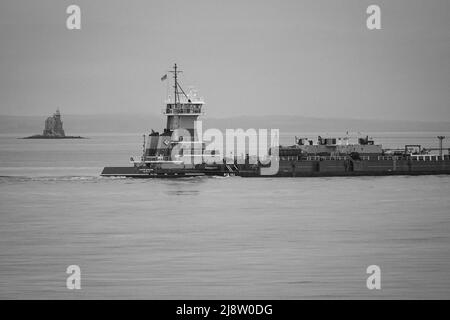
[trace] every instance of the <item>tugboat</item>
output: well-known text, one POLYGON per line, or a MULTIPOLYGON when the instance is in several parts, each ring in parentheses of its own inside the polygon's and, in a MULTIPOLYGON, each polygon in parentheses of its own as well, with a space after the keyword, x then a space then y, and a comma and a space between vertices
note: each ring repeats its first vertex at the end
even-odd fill
MULTIPOLYGON (((167 117, 165 130, 161 133, 154 131, 144 137, 144 148, 142 156, 138 160, 131 156, 130 161, 133 165, 132 167, 104 167, 101 176, 120 176, 145 178, 188 177, 196 176, 237 174, 237 172, 223 162, 205 163, 203 159, 205 144, 198 140, 195 125, 198 118, 204 114, 205 102, 192 90, 186 93, 181 86, 178 80, 179 71, 176 63, 172 72, 174 81, 173 90, 173 99, 169 95, 162 113, 167 117)), ((162 82, 167 79, 167 74, 161 78, 162 82)))
MULTIPOLYGON (((197 119, 204 114, 204 101, 193 91, 186 93, 178 81, 179 71, 175 63, 173 71, 174 87, 173 98, 167 97, 163 112, 167 118, 166 127, 162 133, 153 131, 144 138, 143 155, 138 159, 131 157, 131 167, 104 167, 101 176, 120 176, 140 178, 166 178, 214 175, 222 176, 231 175, 246 177, 265 177, 266 167, 274 165, 276 169, 268 176, 286 177, 345 176, 450 174, 450 149, 444 149, 442 145, 443 136, 438 137, 440 143, 439 148, 423 148, 419 145, 406 145, 403 149, 393 150, 384 149, 367 136, 358 139, 356 143, 350 143, 349 138, 318 137, 317 142, 307 138, 296 138, 296 144, 291 146, 276 146, 267 150, 271 160, 263 164, 259 160, 251 162, 248 154, 243 158, 226 159, 220 152, 207 153, 204 142, 197 135, 197 119), (439 154, 431 153, 439 149, 439 154)), ((167 75, 160 79, 167 80, 167 75)))

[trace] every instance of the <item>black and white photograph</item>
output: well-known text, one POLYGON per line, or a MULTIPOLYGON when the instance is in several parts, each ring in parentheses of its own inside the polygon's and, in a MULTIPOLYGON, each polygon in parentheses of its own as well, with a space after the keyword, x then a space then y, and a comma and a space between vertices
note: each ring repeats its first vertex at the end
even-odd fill
POLYGON ((161 308, 164 315, 185 318, 267 317, 276 313, 275 300, 445 300, 450 298, 450 3, 446 0, 106 0, 0 0, 0 300, 169 300, 175 304, 161 308))

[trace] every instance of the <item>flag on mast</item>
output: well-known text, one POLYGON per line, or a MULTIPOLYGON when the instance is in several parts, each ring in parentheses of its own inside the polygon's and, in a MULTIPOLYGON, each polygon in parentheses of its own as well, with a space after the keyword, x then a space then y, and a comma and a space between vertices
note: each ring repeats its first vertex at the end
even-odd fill
POLYGON ((161 77, 161 81, 163 81, 167 79, 167 74, 165 74, 165 75, 161 77))

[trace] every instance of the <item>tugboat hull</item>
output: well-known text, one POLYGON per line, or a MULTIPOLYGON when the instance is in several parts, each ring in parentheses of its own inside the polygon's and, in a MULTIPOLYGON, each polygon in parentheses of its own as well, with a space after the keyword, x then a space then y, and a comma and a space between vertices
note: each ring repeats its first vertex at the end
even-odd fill
POLYGON ((135 178, 179 178, 186 177, 209 176, 223 176, 229 174, 220 169, 212 171, 212 170, 193 169, 187 170, 150 170, 145 168, 133 167, 105 167, 102 172, 100 176, 111 177, 116 176, 135 178))
POLYGON ((119 176, 134 177, 138 178, 139 177, 145 177, 149 175, 144 173, 139 172, 136 167, 105 167, 102 172, 100 176, 119 176))

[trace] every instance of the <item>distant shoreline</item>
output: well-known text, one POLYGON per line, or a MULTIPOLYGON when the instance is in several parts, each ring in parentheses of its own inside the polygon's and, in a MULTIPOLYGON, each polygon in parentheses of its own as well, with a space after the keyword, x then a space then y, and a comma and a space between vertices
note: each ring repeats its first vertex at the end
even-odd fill
MULTIPOLYGON (((284 132, 293 132, 297 133, 306 132, 361 132, 371 134, 378 132, 448 132, 450 127, 450 121, 433 122, 413 121, 354 119, 322 119, 297 116, 274 116, 237 117, 221 118, 208 117, 203 121, 203 128, 215 128, 222 130, 229 128, 277 128, 284 132)), ((73 116, 69 114, 64 116, 65 124, 69 133, 75 132, 84 135, 91 133, 121 133, 148 132, 152 129, 159 131, 163 126, 163 116, 136 114, 112 115, 73 116)), ((0 134, 17 134, 17 136, 24 136, 38 133, 42 134, 42 117, 14 116, 0 115, 0 134)))

